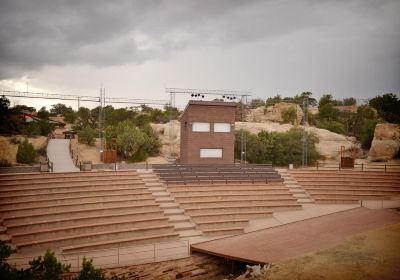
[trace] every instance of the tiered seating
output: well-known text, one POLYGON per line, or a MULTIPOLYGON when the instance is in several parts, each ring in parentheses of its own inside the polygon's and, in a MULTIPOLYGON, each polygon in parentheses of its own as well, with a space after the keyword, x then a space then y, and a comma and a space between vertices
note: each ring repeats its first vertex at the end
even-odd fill
POLYGON ((360 200, 383 200, 390 199, 391 197, 400 195, 400 173, 396 172, 384 173, 385 172, 357 171, 350 171, 346 170, 338 171, 326 171, 304 170, 293 170, 289 172, 295 180, 309 193, 316 203, 359 203, 360 200))
POLYGON ((198 184, 172 185, 168 186, 168 190, 175 199, 180 205, 196 224, 197 229, 202 231, 203 235, 224 235, 242 233, 247 224, 249 219, 270 216, 272 211, 292 209, 300 209, 301 206, 282 183, 276 182, 277 183, 243 184, 198 184))
POLYGON ((136 172, 96 172, 4 175, 0 175, 0 214, 7 229, 7 233, 18 251, 23 252, 40 251, 49 247, 55 250, 74 251, 158 242, 178 239, 178 235, 174 230, 173 226, 168 224, 168 219, 153 198, 151 194, 136 172))
POLYGON ((271 165, 254 165, 250 164, 242 165, 232 165, 228 164, 216 165, 153 165, 153 169, 157 172, 162 180, 167 184, 181 184, 204 183, 220 184, 221 183, 257 183, 282 182, 280 175, 273 169, 271 165))

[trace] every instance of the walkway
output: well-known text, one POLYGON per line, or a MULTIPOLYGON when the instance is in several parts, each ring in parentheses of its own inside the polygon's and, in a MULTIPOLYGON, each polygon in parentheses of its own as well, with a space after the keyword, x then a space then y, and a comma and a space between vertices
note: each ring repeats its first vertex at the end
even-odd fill
POLYGON ((79 169, 75 167, 72 160, 70 156, 69 147, 70 139, 50 139, 47 148, 47 154, 50 161, 53 162, 53 172, 70 172, 79 171, 79 169))
POLYGON ((360 207, 354 209, 310 219, 291 223, 249 233, 191 245, 191 250, 234 260, 244 261, 250 263, 276 263, 294 257, 312 252, 330 248, 339 244, 345 240, 349 236, 377 228, 397 223, 400 223, 400 215, 390 210, 372 210, 360 207))

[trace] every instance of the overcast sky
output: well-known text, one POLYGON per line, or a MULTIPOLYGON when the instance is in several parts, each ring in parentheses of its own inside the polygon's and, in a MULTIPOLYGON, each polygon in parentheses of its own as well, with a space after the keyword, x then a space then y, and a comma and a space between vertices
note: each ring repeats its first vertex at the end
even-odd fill
MULTIPOLYGON (((166 99, 165 87, 203 88, 233 90, 250 90, 253 97, 265 98, 276 95, 291 96, 309 90, 318 98, 323 94, 329 93, 338 98, 353 96, 362 99, 389 92, 400 93, 400 0, 341 0, 246 1, 200 0, 132 1, 0 0, 0 89, 39 91, 68 94, 97 95, 101 86, 105 87, 107 96, 116 97, 166 99)), ((17 99, 17 102, 35 105, 55 103, 49 102, 17 99)), ((183 102, 184 98, 177 97, 178 102, 183 102)))

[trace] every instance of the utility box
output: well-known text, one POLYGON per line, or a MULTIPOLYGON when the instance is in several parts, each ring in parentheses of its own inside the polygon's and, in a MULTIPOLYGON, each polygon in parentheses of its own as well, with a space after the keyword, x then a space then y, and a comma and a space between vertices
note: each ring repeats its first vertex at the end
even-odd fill
POLYGON ((80 166, 80 170, 83 171, 91 171, 92 169, 92 162, 90 161, 83 161, 80 166))
POLYGON ((40 164, 40 172, 49 172, 49 163, 46 161, 41 161, 40 164))
POLYGON ((354 158, 350 157, 341 157, 341 167, 344 168, 354 168, 354 158))

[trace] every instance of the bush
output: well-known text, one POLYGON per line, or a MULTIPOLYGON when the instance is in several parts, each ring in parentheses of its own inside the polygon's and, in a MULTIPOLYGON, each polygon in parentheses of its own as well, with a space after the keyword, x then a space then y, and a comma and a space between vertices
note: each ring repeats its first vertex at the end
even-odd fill
POLYGON ((375 125, 376 127, 377 121, 375 120, 365 120, 361 129, 360 136, 360 140, 362 148, 367 149, 371 147, 371 144, 374 137, 375 125))
POLYGON ((2 158, 0 158, 0 167, 11 167, 11 163, 6 159, 2 158))
POLYGON ((339 122, 335 121, 322 121, 317 124, 317 126, 318 128, 325 129, 335 133, 341 134, 345 134, 345 129, 343 124, 339 122))
POLYGON ((69 271, 70 266, 66 266, 59 262, 55 256, 54 252, 51 252, 49 248, 42 259, 42 255, 32 261, 28 263, 31 265, 29 269, 33 277, 29 279, 52 280, 61 280, 61 274, 69 271))
POLYGON ((286 123, 295 124, 295 123, 297 119, 297 110, 295 108, 291 107, 290 108, 282 110, 282 117, 283 123, 286 123))
POLYGON ((84 256, 82 263, 82 268, 77 279, 76 277, 76 280, 105 280, 105 277, 101 270, 102 269, 97 269, 93 266, 92 261, 93 260, 87 260, 84 256))
POLYGON ((29 164, 30 164, 34 163, 36 158, 37 154, 32 144, 28 142, 28 141, 25 137, 25 139, 22 143, 18 145, 18 148, 16 158, 18 163, 29 164))
MULTIPOLYGON (((247 151, 246 158, 249 163, 271 163, 275 165, 282 166, 292 163, 298 165, 302 164, 302 148, 303 144, 302 141, 303 133, 302 129, 296 128, 292 128, 292 129, 284 133, 262 131, 257 135, 251 134, 247 131, 244 131, 245 135, 247 151)), ((315 145, 319 140, 312 134, 308 133, 306 134, 308 145, 308 164, 312 164, 321 157, 316 150, 315 145)), ((240 159, 240 146, 241 132, 237 132, 235 136, 235 158, 240 159)))
POLYGON ((91 145, 94 145, 96 132, 95 130, 87 126, 77 132, 78 138, 79 143, 91 145))
POLYGON ((41 128, 40 124, 36 122, 29 123, 26 127, 27 134, 31 136, 36 136, 41 135, 41 128))

